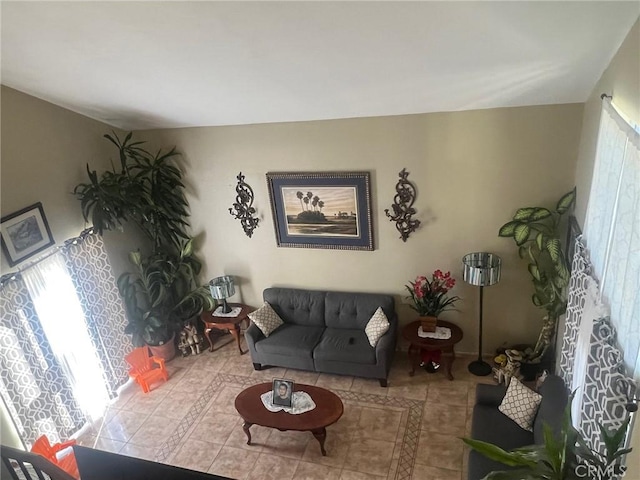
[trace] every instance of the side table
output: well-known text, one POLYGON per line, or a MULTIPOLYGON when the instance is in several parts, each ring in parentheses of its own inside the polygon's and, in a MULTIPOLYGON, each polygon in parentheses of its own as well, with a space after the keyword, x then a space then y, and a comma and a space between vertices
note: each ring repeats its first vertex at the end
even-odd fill
POLYGON ((438 320, 437 326, 451 328, 451 337, 445 340, 441 339, 423 338, 418 336, 418 328, 421 322, 418 320, 407 324, 402 330, 403 338, 410 343, 408 354, 411 364, 410 376, 414 375, 416 367, 420 364, 420 350, 440 350, 441 354, 442 362, 446 368, 447 375, 449 380, 454 380, 453 376, 451 372, 452 364, 455 359, 454 345, 460 341, 463 337, 463 332, 459 327, 449 322, 438 320))
POLYGON ((200 317, 205 326, 204 332, 210 346, 209 351, 213 352, 213 343, 210 337, 210 332, 214 329, 222 331, 228 330, 235 339, 241 355, 247 352, 242 351, 240 340, 240 324, 247 318, 248 314, 255 310, 254 308, 243 304, 235 303, 229 303, 230 307, 233 308, 240 307, 241 309, 240 313, 235 317, 222 317, 213 315, 213 311, 204 311, 200 317))

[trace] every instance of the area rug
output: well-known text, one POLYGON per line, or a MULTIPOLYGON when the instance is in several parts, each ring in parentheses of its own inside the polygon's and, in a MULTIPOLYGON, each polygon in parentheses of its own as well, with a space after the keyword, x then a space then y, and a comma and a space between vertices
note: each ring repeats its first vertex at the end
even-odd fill
MULTIPOLYGON (((407 480, 411 479, 415 458, 416 458, 424 401, 395 397, 389 397, 366 393, 338 390, 331 390, 341 398, 342 402, 346 405, 387 409, 402 413, 402 418, 396 438, 396 448, 387 477, 388 480, 407 480)), ((220 391, 227 386, 243 389, 260 382, 253 378, 243 376, 227 374, 215 374, 210 382, 188 413, 181 420, 175 430, 159 448, 156 453, 156 462, 166 462, 178 448, 192 427, 202 419, 215 393, 220 391)))

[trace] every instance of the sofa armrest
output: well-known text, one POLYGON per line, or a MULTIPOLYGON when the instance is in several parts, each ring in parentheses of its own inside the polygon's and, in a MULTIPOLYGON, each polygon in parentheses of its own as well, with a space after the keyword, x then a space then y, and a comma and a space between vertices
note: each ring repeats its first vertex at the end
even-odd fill
POLYGON ((506 386, 500 385, 478 384, 476 388, 476 404, 479 404, 493 406, 497 408, 501 403, 504 396, 506 392, 506 386))
POLYGON ((256 351, 255 347, 255 343, 261 339, 265 338, 263 334, 259 328, 254 324, 252 322, 248 329, 244 332, 245 339, 249 348, 250 352, 254 352, 256 351))
POLYGON ((377 363, 385 365, 385 369, 388 373, 396 348, 397 326, 397 319, 392 319, 390 322, 390 328, 379 340, 375 347, 377 363))

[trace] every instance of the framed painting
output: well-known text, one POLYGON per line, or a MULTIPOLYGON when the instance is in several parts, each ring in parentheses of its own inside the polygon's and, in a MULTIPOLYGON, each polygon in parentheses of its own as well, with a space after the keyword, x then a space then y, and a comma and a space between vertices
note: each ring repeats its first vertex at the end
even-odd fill
POLYGON ((276 234, 277 246, 282 247, 317 248, 359 250, 373 250, 373 241, 371 213, 370 172, 327 172, 305 173, 270 172, 266 174, 276 234))
POLYGON ((53 245, 54 241, 43 210, 42 204, 39 202, 21 210, 1 218, 0 221, 0 234, 3 250, 11 267, 53 245))

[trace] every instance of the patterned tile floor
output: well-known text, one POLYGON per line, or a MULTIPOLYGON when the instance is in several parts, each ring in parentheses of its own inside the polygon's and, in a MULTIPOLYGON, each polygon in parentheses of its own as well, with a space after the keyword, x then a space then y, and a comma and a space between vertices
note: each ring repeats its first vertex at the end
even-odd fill
POLYGON ((249 354, 240 356, 229 335, 219 339, 216 351, 173 360, 166 365, 171 376, 168 382, 159 384, 147 395, 130 382, 101 419, 84 430, 78 439, 80 444, 104 450, 239 479, 377 479, 466 480, 466 449, 458 437, 469 434, 471 412, 477 382, 492 382, 491 377, 473 377, 466 370, 470 357, 459 356, 453 367, 454 381, 448 381, 442 372, 430 374, 420 369, 413 378, 408 375, 409 365, 406 352, 397 352, 386 389, 373 380, 276 368, 254 371, 249 354), (252 426, 253 445, 247 446, 240 419, 233 405, 234 397, 246 387, 276 378, 285 378, 330 389, 341 397, 345 406, 344 415, 336 424, 327 428, 326 457, 321 456, 317 442, 309 432, 282 432, 257 426, 252 426))

